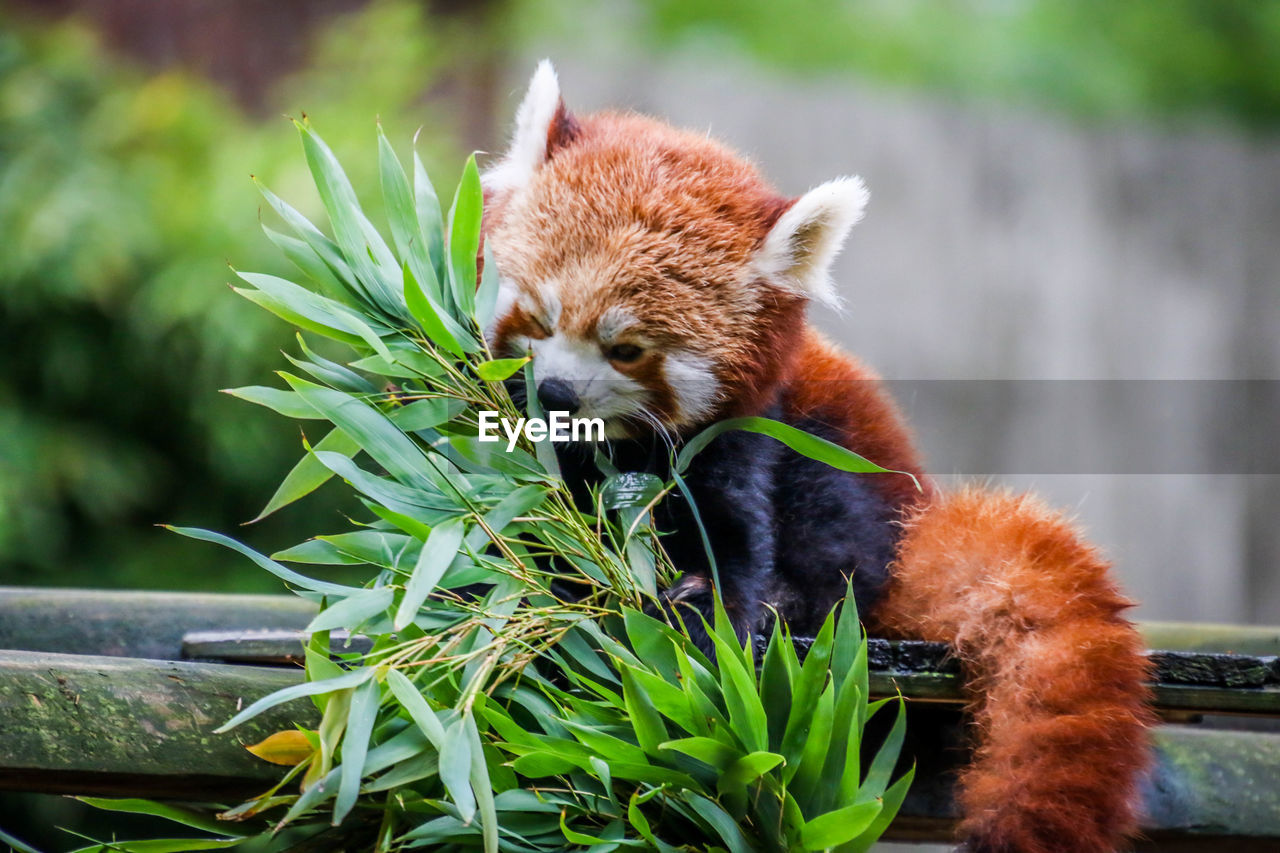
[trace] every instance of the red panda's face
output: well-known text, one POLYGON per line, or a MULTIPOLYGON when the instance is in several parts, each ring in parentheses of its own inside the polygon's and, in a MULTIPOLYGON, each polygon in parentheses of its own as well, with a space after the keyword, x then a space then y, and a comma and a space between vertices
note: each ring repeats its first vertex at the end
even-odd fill
POLYGON ((485 235, 499 270, 501 289, 496 320, 487 333, 499 355, 533 354, 533 374, 545 407, 605 420, 607 437, 621 437, 653 430, 679 432, 727 415, 757 413, 771 398, 801 337, 804 305, 809 297, 829 298, 826 267, 866 197, 856 178, 825 185, 795 202, 779 197, 749 164, 704 136, 682 132, 643 117, 605 114, 576 119, 564 110, 550 65, 542 65, 518 114, 516 138, 506 158, 486 173, 485 235))

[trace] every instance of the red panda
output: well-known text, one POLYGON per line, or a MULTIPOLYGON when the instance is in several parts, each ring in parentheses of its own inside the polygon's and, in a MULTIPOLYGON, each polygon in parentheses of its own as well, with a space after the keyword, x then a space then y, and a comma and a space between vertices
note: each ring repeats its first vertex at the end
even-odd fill
MULTIPOLYGON (((683 575, 664 600, 710 613, 712 577, 741 633, 757 630, 772 606, 798 633, 814 629, 852 580, 858 609, 873 634, 947 642, 966 666, 972 697, 973 760, 958 780, 965 850, 1029 853, 1115 850, 1136 827, 1136 787, 1148 760, 1149 705, 1141 640, 1123 614, 1133 604, 1121 594, 1103 558, 1069 523, 1032 497, 970 488, 946 494, 928 482, 906 425, 870 370, 829 343, 805 321, 806 306, 837 301, 828 269, 869 198, 860 178, 838 178, 793 199, 779 195, 750 163, 704 135, 684 132, 640 115, 609 113, 575 116, 565 108, 553 69, 542 63, 519 109, 510 149, 482 177, 486 195, 484 233, 500 275, 499 311, 487 334, 496 353, 532 353, 535 387, 544 407, 602 419, 616 467, 664 474, 669 449, 714 420, 741 415, 769 415, 831 439, 888 468, 914 473, 925 486, 921 491, 904 475, 849 475, 805 459, 763 436, 728 432, 712 443, 686 475, 716 559, 711 566, 687 507, 676 495, 658 509, 665 546, 683 575)), ((566 480, 574 489, 599 480, 589 449, 562 445, 558 452, 566 480)))

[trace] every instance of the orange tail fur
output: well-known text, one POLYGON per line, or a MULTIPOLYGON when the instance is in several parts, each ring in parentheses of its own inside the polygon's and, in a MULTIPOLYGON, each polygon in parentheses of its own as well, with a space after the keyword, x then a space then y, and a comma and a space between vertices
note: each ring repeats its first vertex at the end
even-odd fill
POLYGON ((963 660, 971 678, 976 739, 972 764, 961 774, 959 795, 964 817, 960 829, 971 850, 998 853, 1088 853, 1115 850, 1136 827, 1136 789, 1150 750, 1144 729, 1151 723, 1141 638, 1122 614, 1131 605, 1108 575, 1108 565, 1065 519, 1031 497, 969 489, 939 497, 915 511, 907 524, 889 589, 875 619, 886 634, 948 642, 963 660))

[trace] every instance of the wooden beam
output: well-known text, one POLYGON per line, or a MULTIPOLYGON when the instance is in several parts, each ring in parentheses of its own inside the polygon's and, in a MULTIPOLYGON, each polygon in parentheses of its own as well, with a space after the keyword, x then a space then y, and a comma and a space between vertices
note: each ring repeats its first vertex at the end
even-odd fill
POLYGON ((296 596, 89 590, 84 589, 0 587, 0 649, 180 660, 182 636, 189 631, 212 629, 241 631, 268 628, 302 630, 316 612, 316 606, 296 596))
POLYGON ((314 726, 317 716, 314 705, 304 700, 271 711, 221 736, 212 731, 252 700, 300 681, 300 670, 0 650, 0 788, 36 792, 146 796, 233 801, 264 789, 280 778, 280 768, 256 759, 243 748, 297 722, 314 726))
MULTIPOLYGON (((300 671, 289 669, 4 651, 0 659, 0 787, 29 791, 230 801, 261 791, 279 778, 283 769, 257 760, 242 747, 295 723, 316 725, 315 706, 305 699, 279 707, 223 736, 210 733, 247 702, 300 680, 300 671)), ((1158 764, 1145 793, 1146 827, 1152 838, 1162 839, 1160 850, 1195 849, 1186 839, 1280 839, 1280 804, 1273 792, 1274 779, 1280 778, 1280 734, 1163 726, 1155 734, 1158 764)), ((955 819, 949 786, 957 749, 937 749, 919 779, 889 837, 940 840, 948 838, 955 819)), ((926 730, 908 725, 908 732, 926 730)))
MULTIPOLYGON (((1280 658, 1189 652, 1151 651, 1155 680, 1153 684, 1156 706, 1170 715, 1218 713, 1280 716, 1280 658)), ((915 701, 959 705, 965 701, 960 667, 945 645, 915 641, 890 641, 872 638, 869 643, 871 689, 878 697, 899 693, 915 701)), ((182 644, 183 656, 190 659, 267 664, 299 663, 306 634, 299 631, 201 631, 188 634, 182 644)), ((358 636, 351 638, 350 651, 368 649, 368 639, 358 636)), ((796 645, 802 654, 809 640, 797 637, 796 645)))

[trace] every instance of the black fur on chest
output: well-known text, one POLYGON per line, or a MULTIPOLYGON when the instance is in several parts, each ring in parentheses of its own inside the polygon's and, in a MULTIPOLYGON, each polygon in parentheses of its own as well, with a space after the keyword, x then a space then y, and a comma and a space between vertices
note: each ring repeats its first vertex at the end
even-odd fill
MULTIPOLYGON (((723 600, 740 633, 763 630, 772 616, 766 604, 778 610, 796 635, 815 633, 833 604, 845 593, 848 578, 852 576, 856 603, 864 619, 876 605, 896 546, 898 509, 879 495, 869 479, 878 475, 845 473, 800 455, 768 436, 733 430, 716 438, 694 460, 684 475, 715 558, 723 600)), ((674 490, 654 512, 664 547, 683 577, 665 596, 711 616, 710 569, 706 549, 687 498, 674 490)), ((665 480, 670 478, 668 446, 655 438, 611 442, 607 453, 619 471, 652 473, 665 480)), ((565 479, 583 509, 590 509, 589 488, 603 479, 594 461, 594 446, 558 445, 557 453, 565 479)), ((825 431, 819 423, 793 424, 821 436, 825 431)))

